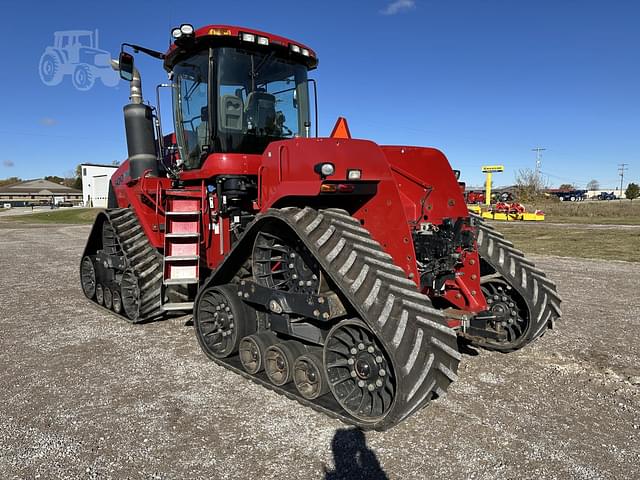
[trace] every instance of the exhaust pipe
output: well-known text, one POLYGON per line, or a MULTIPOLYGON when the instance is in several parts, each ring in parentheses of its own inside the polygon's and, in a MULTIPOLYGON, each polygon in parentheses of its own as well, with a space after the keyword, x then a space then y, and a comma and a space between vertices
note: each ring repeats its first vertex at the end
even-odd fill
MULTIPOLYGON (((138 70, 134 66, 133 77, 130 83, 130 103, 124 107, 125 130, 127 142, 129 166, 129 174, 132 179, 141 178, 146 172, 152 176, 158 176, 158 155, 157 151, 152 108, 143 103, 141 84, 141 78, 138 70)), ((112 58, 111 65, 114 70, 119 71, 119 62, 112 58)))
MULTIPOLYGON (((134 67, 133 74, 133 78, 130 83, 130 99, 131 103, 137 104, 141 104, 143 102, 141 82, 141 77, 138 69, 134 67)), ((114 59, 111 59, 111 65, 112 69, 119 72, 120 69, 118 60, 114 59)))

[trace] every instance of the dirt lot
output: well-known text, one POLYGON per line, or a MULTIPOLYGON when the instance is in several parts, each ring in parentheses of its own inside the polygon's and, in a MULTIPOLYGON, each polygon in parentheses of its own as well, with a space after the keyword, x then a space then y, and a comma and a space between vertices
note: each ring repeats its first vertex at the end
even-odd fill
POLYGON ((79 290, 76 271, 88 226, 29 226, 0 224, 0 406, 0 478, 316 478, 637 478, 640 455, 640 300, 637 294, 640 275, 637 263, 534 256, 539 266, 549 272, 564 297, 564 320, 534 345, 509 355, 480 351, 464 355, 459 378, 447 395, 390 432, 362 434, 250 383, 206 360, 199 350, 191 328, 178 319, 133 327, 91 306, 79 290))

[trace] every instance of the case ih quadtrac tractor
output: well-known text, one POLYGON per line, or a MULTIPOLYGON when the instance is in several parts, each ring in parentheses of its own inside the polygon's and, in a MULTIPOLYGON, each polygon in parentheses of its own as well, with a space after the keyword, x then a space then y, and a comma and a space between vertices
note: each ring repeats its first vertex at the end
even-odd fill
POLYGON ((108 209, 97 216, 80 265, 81 286, 88 298, 134 324, 192 310, 195 333, 204 353, 218 364, 291 399, 362 428, 383 430, 394 426, 443 393, 456 376, 459 361, 458 336, 485 348, 506 352, 518 349, 540 337, 560 314, 555 285, 501 235, 468 212, 458 180, 444 155, 436 149, 406 146, 381 146, 371 141, 352 139, 345 121, 340 118, 330 138, 318 138, 315 85, 308 75, 319 64, 314 51, 298 42, 252 29, 214 25, 195 30, 188 24, 172 30, 173 42, 166 54, 126 43, 114 67, 131 85, 131 102, 123 108, 129 156, 112 178, 108 209), (174 134, 163 136, 158 111, 143 102, 140 77, 125 46, 163 60, 173 95, 174 134))

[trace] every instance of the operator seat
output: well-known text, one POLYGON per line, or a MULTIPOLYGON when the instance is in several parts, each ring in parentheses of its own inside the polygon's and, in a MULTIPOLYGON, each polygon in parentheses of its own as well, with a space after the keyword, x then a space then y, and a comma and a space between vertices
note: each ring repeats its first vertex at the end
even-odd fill
POLYGON ((220 111, 220 126, 221 130, 242 131, 244 123, 244 106, 242 98, 238 96, 229 94, 221 95, 219 113, 220 111))
POLYGON ((275 105, 276 101, 275 96, 264 91, 258 90, 250 93, 247 97, 247 101, 245 109, 245 113, 247 121, 247 130, 255 130, 256 134, 267 135, 276 135, 276 114, 275 105))

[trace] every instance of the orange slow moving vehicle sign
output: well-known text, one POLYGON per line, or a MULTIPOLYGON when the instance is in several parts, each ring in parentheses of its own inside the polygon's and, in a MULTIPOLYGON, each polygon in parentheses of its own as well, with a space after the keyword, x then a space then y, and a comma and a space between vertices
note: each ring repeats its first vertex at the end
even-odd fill
POLYGON ((352 138, 349 129, 347 121, 345 117, 339 117, 331 133, 330 138, 343 138, 348 139, 352 138))

